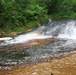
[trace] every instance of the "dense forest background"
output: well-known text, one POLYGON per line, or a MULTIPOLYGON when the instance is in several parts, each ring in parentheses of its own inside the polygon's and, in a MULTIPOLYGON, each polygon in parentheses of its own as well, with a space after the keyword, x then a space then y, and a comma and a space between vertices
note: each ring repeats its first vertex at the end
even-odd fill
POLYGON ((25 31, 29 29, 30 28, 37 28, 40 24, 44 23, 47 19, 51 18, 52 19, 75 19, 76 17, 76 0, 0 0, 0 30, 3 30, 7 32, 14 31, 25 31))

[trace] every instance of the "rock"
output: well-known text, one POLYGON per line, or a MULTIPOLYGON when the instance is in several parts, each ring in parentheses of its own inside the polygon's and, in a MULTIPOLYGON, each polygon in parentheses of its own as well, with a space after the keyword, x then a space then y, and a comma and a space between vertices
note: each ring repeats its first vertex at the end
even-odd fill
POLYGON ((51 61, 47 62, 36 63, 36 64, 26 66, 24 65, 20 67, 14 67, 10 70, 6 70, 0 71, 0 75, 76 75, 76 54, 71 54, 73 55, 69 55, 65 57, 59 58, 57 58, 51 61))
POLYGON ((42 25, 39 23, 38 26, 39 27, 42 25))
MULTIPOLYGON (((49 45, 47 44, 57 41, 55 40, 59 40, 55 38, 46 38, 48 39, 43 39, 31 40, 26 43, 21 44, 13 46, 12 48, 11 46, 11 50, 18 50, 31 47, 44 45, 49 45)), ((9 50, 9 49, 8 48, 8 50, 9 50)))
POLYGON ((0 40, 0 43, 4 42, 4 40, 0 40))
POLYGON ((9 36, 9 37, 13 36, 17 36, 15 35, 22 33, 20 32, 11 32, 7 34, 5 34, 5 36, 9 36))
POLYGON ((29 29, 25 32, 29 32, 35 29, 32 28, 30 29, 29 29))
POLYGON ((1 30, 0 31, 0 37, 4 36, 5 34, 5 32, 1 30))

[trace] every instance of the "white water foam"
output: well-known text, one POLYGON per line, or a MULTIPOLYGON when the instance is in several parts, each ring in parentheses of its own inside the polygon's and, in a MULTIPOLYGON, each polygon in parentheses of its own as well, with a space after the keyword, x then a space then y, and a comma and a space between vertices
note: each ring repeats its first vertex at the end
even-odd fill
POLYGON ((49 21, 45 26, 45 24, 42 26, 33 31, 26 34, 22 34, 15 37, 14 38, 10 37, 4 38, 0 38, 0 40, 5 40, 5 42, 0 44, 0 45, 4 45, 5 43, 5 45, 12 44, 23 43, 29 41, 29 40, 38 39, 53 38, 51 37, 58 38, 67 39, 71 39, 76 40, 76 21, 75 20, 72 20, 68 21, 49 21))
POLYGON ((22 43, 26 42, 30 40, 36 39, 40 39, 51 38, 53 36, 47 36, 36 33, 30 33, 23 35, 19 36, 12 40, 8 41, 5 42, 12 44, 15 43, 22 43))
POLYGON ((3 37, 5 38, 0 38, 0 40, 5 40, 3 41, 7 40, 11 40, 13 38, 11 37, 3 37))
POLYGON ((62 27, 62 29, 57 37, 60 38, 72 39, 76 39, 76 28, 75 21, 71 21, 67 23, 63 29, 62 27))

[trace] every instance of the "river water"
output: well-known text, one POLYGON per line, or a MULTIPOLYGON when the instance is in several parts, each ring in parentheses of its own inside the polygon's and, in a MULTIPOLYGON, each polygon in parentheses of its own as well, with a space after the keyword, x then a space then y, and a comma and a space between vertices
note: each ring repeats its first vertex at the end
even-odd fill
MULTIPOLYGON (((40 27, 36 29, 31 32, 27 33, 24 33, 14 37, 8 37, 0 38, 0 40, 4 40, 4 42, 1 42, 0 45, 0 69, 3 70, 7 69, 11 69, 12 66, 21 66, 23 64, 28 65, 33 63, 37 63, 45 61, 48 61, 49 58, 50 60, 56 57, 58 57, 66 55, 73 53, 75 53, 76 43, 76 21, 74 20, 68 20, 54 21, 50 20, 44 24, 40 27), (21 49, 21 48, 17 50, 14 50, 10 47, 18 46, 20 44, 26 43, 31 40, 36 40, 47 39, 45 38, 49 39, 47 38, 53 38, 58 39, 51 42, 50 40, 49 43, 50 44, 46 45, 36 46, 32 47, 24 48, 21 49)), ((31 41, 34 43, 36 42, 31 41)))

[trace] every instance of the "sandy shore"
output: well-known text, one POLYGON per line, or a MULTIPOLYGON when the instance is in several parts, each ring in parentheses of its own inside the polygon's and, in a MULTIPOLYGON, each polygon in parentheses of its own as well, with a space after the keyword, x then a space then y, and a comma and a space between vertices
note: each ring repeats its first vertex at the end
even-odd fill
POLYGON ((60 59, 57 58, 56 60, 56 58, 49 62, 38 63, 38 64, 27 66, 16 68, 11 69, 13 70, 0 71, 0 75, 76 75, 76 54, 72 54, 70 55, 69 55, 65 57, 59 58, 60 59))

